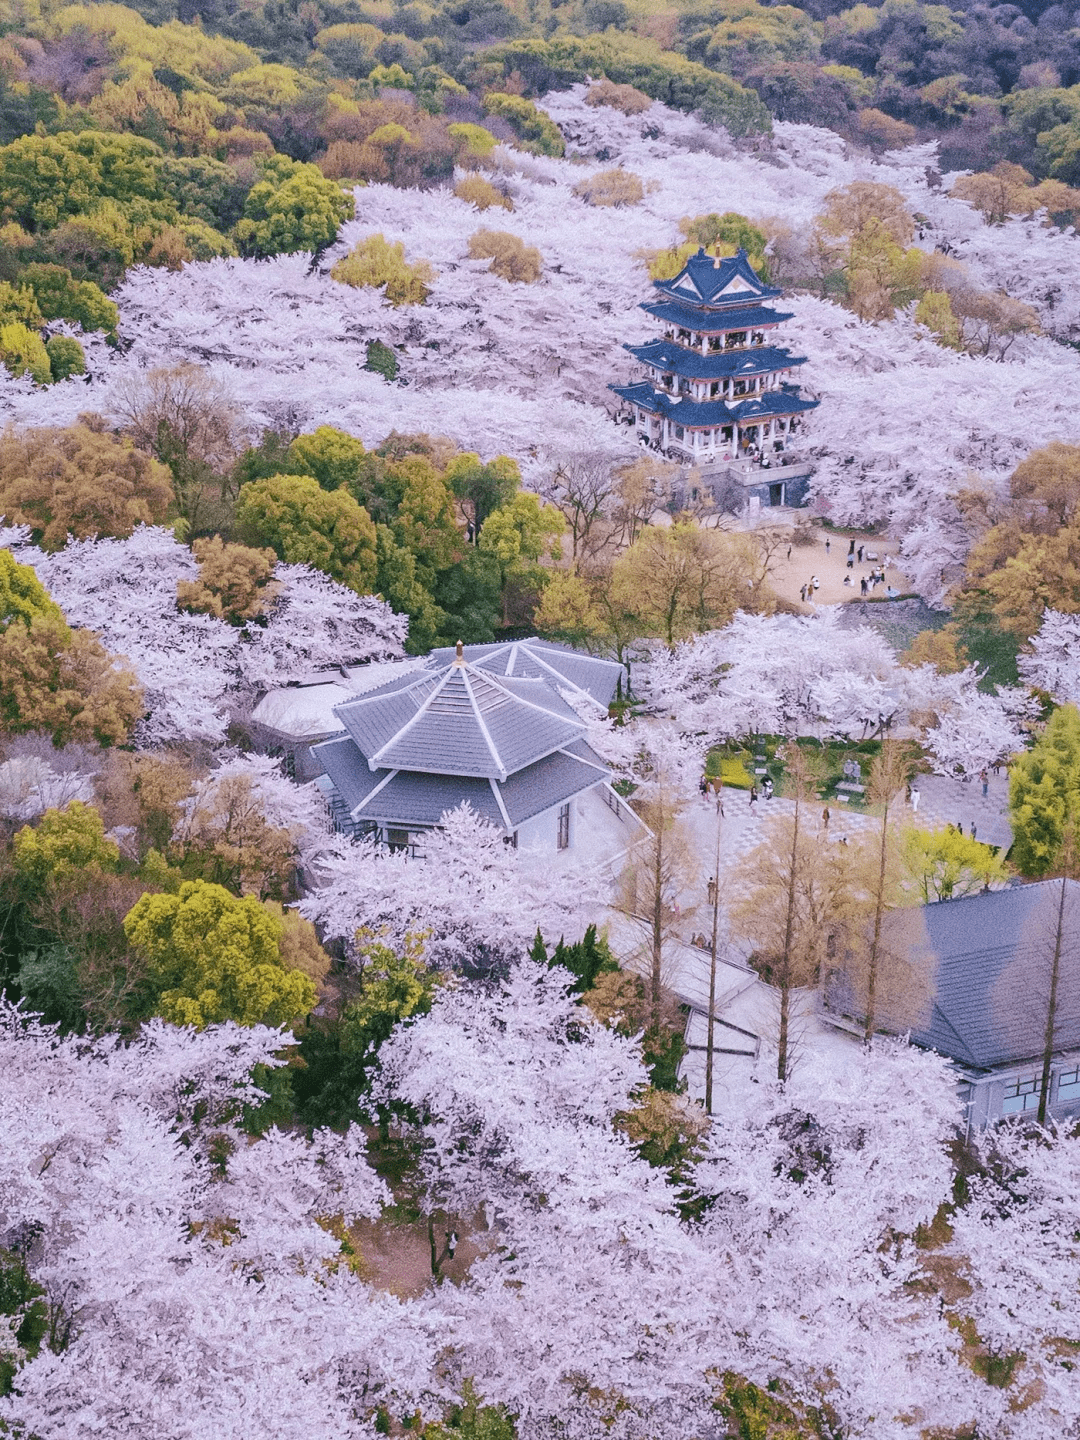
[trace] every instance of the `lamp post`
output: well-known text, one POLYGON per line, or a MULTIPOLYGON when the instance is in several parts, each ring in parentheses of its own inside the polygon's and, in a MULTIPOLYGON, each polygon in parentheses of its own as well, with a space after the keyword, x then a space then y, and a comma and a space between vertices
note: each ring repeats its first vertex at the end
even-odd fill
POLYGON ((709 885, 712 908, 712 926, 710 960, 710 974, 707 1031, 705 1089, 705 1108, 708 1115, 712 1114, 716 984, 719 896, 719 883, 722 807, 722 775, 716 779, 716 827, 714 873, 709 885))

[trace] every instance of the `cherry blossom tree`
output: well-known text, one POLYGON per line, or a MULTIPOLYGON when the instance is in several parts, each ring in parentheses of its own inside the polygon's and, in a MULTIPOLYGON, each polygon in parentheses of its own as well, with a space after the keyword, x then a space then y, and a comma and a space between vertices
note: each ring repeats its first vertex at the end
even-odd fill
POLYGON ((369 1414, 380 1399, 416 1400, 430 1371, 430 1348, 423 1317, 405 1317, 398 1303, 371 1290, 347 1269, 328 1217, 376 1216, 388 1193, 366 1163, 361 1132, 318 1132, 310 1142, 274 1131, 252 1144, 236 1128, 238 1105, 259 1098, 249 1077, 254 1063, 273 1065, 284 1036, 265 1029, 217 1025, 197 1034, 151 1021, 134 1043, 64 1039, 0 1001, 0 1133, 0 1234, 20 1251, 50 1306, 50 1341, 17 1373, 14 1391, 0 1402, 0 1419, 32 1432, 213 1437, 227 1431, 254 1436, 370 1435, 369 1414))
POLYGON ((586 863, 559 868, 533 863, 529 852, 506 845, 501 831, 481 818, 467 803, 443 815, 440 827, 425 835, 423 856, 387 850, 371 837, 341 842, 316 865, 318 884, 299 904, 300 913, 320 927, 325 939, 352 942, 359 929, 375 931, 392 947, 404 945, 407 934, 425 931, 428 963, 469 972, 500 968, 527 949, 538 928, 577 939, 606 897, 607 882, 601 870, 586 863))
POLYGON ((1022 678, 1030 685, 1046 691, 1060 704, 1073 703, 1080 699, 1080 616, 1047 610, 1044 614, 1037 634, 1029 640, 1030 652, 1018 656, 1018 667, 1022 678))

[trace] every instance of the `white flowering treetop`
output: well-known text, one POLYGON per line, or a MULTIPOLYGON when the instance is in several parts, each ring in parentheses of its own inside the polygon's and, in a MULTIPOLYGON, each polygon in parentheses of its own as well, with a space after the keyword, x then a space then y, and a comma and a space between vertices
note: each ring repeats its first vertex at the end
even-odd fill
POLYGON ((428 962, 469 972, 500 968, 528 948, 539 926, 549 935, 564 934, 569 941, 579 939, 605 892, 603 876, 587 865, 558 870, 529 864, 527 854, 506 844, 502 832, 477 815, 467 803, 443 815, 440 827, 425 835, 423 859, 386 849, 369 837, 342 842, 317 864, 319 884, 298 906, 304 916, 319 926, 326 939, 352 941, 359 928, 382 934, 389 945, 401 945, 407 933, 426 932, 428 962))
POLYGON ((835 608, 809 616, 737 614, 729 626, 686 642, 670 653, 658 653, 649 667, 648 686, 654 705, 668 713, 683 732, 712 742, 757 733, 844 735, 872 732, 885 722, 901 726, 916 718, 923 726, 923 742, 942 774, 972 773, 1025 747, 1024 722, 1032 717, 1034 706, 1025 689, 999 686, 993 695, 979 691, 980 673, 972 666, 956 674, 941 674, 933 665, 901 666, 892 648, 871 627, 846 628, 835 608))
POLYGON ((362 1134, 319 1131, 310 1142, 271 1130, 264 1139, 250 1143, 231 1121, 240 1101, 258 1098, 248 1078, 255 1062, 271 1064, 283 1038, 277 1031, 222 1025, 197 1033, 151 1021, 134 1044, 59 1038, 0 1001, 0 1238, 23 1252, 36 1282, 44 1287, 57 1333, 68 1338, 22 1366, 14 1393, 0 1400, 0 1419, 41 1435, 101 1433, 132 1440, 151 1434, 217 1440, 223 1434, 257 1437, 370 1436, 364 1395, 416 1394, 430 1366, 424 1323, 402 1330, 399 1306, 350 1275, 325 1219, 378 1215, 386 1190, 365 1162, 362 1134))
POLYGON ((1023 679, 1028 684, 1048 692, 1058 704, 1080 702, 1080 615, 1063 613, 1048 609, 1044 613, 1038 632, 1029 642, 1031 653, 1022 653, 1018 658, 1018 668, 1023 679))

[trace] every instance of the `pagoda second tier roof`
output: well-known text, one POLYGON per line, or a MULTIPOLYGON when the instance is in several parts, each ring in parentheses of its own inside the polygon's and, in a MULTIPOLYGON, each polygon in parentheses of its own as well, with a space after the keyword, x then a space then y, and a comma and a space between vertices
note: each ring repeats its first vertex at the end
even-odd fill
POLYGON ((717 334, 729 331, 759 328, 776 325, 793 318, 793 312, 778 312, 764 305, 744 305, 734 308, 722 308, 707 306, 693 307, 685 302, 665 301, 661 302, 642 302, 640 308, 661 322, 706 334, 717 334))
POLYGON ((778 347, 763 346, 748 350, 736 350, 705 355, 663 339, 657 339, 640 346, 624 345, 625 349, 642 363, 665 373, 674 373, 688 378, 713 379, 770 373, 806 363, 806 357, 792 357, 788 350, 778 347))
POLYGON ((501 780, 583 736, 584 724, 552 687, 541 679, 500 677, 463 660, 409 675, 334 708, 336 714, 373 771, 399 769, 431 774, 469 776, 501 780))
POLYGON ((629 386, 608 388, 636 406, 690 428, 723 425, 797 414, 816 408, 819 402, 801 397, 793 389, 775 391, 731 403, 719 400, 695 401, 687 397, 674 397, 655 390, 647 381, 629 386))
POLYGON ((671 279, 654 281, 654 287, 661 295, 679 301, 715 305, 738 304, 780 296, 781 290, 767 285, 750 265, 746 251, 740 248, 732 257, 711 257, 701 248, 689 258, 678 275, 671 279))

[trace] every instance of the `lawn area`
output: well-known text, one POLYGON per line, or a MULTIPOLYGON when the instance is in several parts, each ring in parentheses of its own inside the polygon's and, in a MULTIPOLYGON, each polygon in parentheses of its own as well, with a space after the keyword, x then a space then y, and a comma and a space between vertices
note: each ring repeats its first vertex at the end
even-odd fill
MULTIPOLYGON (((778 754, 784 742, 781 736, 759 736, 744 744, 733 742, 712 748, 707 755, 706 774, 709 778, 721 777, 725 787, 748 790, 754 782, 760 785, 767 775, 772 779, 777 795, 785 794, 785 765, 778 754)), ((851 795, 846 802, 851 808, 866 809, 865 796, 855 793, 838 791, 837 786, 848 779, 844 772, 845 762, 856 761, 860 768, 859 777, 851 776, 855 783, 866 785, 872 760, 880 752, 881 742, 874 740, 852 742, 828 741, 823 744, 807 737, 796 742, 803 748, 820 780, 817 789, 822 798, 831 801, 846 793, 851 795)))

